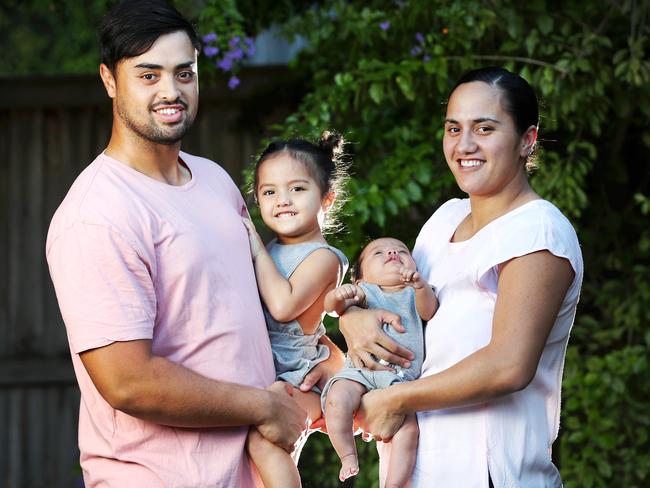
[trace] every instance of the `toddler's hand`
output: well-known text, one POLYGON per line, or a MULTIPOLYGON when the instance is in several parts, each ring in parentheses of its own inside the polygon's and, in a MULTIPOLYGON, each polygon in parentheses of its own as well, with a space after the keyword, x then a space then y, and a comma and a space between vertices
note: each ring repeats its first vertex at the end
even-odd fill
POLYGON ((248 232, 249 236, 249 240, 251 252, 254 261, 258 254, 265 249, 264 243, 257 232, 255 227, 253 223, 250 219, 244 217, 242 220, 248 232))
POLYGON ((342 301, 349 300, 353 300, 357 303, 362 303, 365 299, 365 293, 362 288, 354 284, 346 283, 336 288, 334 292, 337 300, 342 301))
POLYGON ((422 277, 420 273, 414 270, 402 267, 400 271, 402 280, 405 284, 409 285, 416 289, 420 289, 427 285, 425 281, 422 277))

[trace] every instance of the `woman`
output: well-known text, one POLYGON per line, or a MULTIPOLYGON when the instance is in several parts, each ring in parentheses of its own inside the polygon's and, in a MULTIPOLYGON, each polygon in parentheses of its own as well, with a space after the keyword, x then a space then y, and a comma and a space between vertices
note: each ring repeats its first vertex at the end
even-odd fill
MULTIPOLYGON (((538 128, 538 111, 535 93, 524 79, 502 68, 486 68, 468 72, 451 91, 445 121, 444 154, 458 185, 470 198, 447 201, 422 228, 413 253, 419 269, 436 291, 441 306, 426 328, 426 357, 420 379, 365 394, 357 417, 361 426, 379 440, 389 441, 408 413, 417 412, 420 431, 417 462, 412 481, 414 487, 561 487, 559 472, 551 461, 551 446, 558 432, 561 378, 565 352, 582 281, 583 267, 577 236, 567 219, 550 203, 540 198, 529 185, 526 168, 535 146, 538 128)), ((351 309, 341 319, 341 329, 348 343, 350 356, 355 365, 382 370, 376 358, 403 365, 411 355, 381 333, 381 322, 399 323, 399 318, 385 311, 351 309)), ((389 443, 380 450, 383 465, 389 455, 389 443)))

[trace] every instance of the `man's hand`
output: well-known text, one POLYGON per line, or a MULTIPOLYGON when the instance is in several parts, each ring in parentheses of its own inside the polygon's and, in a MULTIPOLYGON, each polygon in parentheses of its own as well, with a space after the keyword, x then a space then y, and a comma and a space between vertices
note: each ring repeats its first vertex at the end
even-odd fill
POLYGON ((258 254, 265 249, 264 243, 256 230, 255 226, 251 220, 243 216, 242 220, 246 228, 249 235, 249 240, 252 258, 255 260, 258 254))
POLYGON ((294 450, 294 445, 302 432, 307 428, 307 414, 292 398, 292 386, 281 381, 277 381, 267 388, 269 404, 266 417, 264 421, 256 426, 258 431, 268 440, 290 453, 294 450))
POLYGON ((385 389, 374 390, 367 393, 362 396, 361 404, 356 414, 356 420, 359 426, 364 432, 364 440, 368 440, 369 436, 377 441, 390 442, 394 435, 401 426, 405 419, 405 415, 391 411, 391 404, 392 392, 390 387, 385 389))
POLYGON ((372 309, 368 310, 352 307, 339 319, 339 327, 345 338, 348 348, 348 356, 356 367, 363 367, 373 370, 391 370, 391 368, 381 365, 375 358, 382 359, 388 363, 395 364, 408 368, 414 356, 412 352, 392 340, 382 329, 384 323, 389 324, 398 332, 404 332, 399 315, 382 309, 372 309))

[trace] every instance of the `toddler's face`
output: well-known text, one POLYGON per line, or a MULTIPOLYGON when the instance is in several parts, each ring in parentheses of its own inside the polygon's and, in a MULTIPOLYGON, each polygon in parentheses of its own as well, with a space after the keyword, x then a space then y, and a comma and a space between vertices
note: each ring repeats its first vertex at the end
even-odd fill
POLYGON ((363 251, 360 257, 361 280, 383 286, 393 286, 403 284, 400 271, 404 267, 412 270, 416 270, 416 265, 406 245, 397 239, 391 238, 380 238, 369 243, 363 251))

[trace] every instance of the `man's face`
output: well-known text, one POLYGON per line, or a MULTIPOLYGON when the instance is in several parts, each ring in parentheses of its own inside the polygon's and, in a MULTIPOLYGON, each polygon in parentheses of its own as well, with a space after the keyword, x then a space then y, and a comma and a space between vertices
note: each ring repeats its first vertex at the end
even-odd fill
POLYGON ((121 124, 140 138, 154 143, 170 145, 178 143, 189 129, 195 118, 198 106, 198 85, 196 52, 185 32, 180 31, 160 36, 148 51, 138 56, 121 60, 115 68, 113 90, 107 85, 108 93, 115 100, 116 118, 115 122, 121 124))

